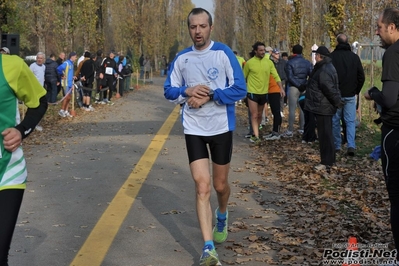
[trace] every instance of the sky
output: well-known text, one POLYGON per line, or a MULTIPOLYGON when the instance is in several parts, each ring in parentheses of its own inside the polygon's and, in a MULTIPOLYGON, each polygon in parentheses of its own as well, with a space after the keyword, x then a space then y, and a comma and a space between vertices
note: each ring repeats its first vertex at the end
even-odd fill
POLYGON ((207 10, 213 15, 214 13, 213 0, 192 0, 192 3, 197 7, 201 7, 207 10))

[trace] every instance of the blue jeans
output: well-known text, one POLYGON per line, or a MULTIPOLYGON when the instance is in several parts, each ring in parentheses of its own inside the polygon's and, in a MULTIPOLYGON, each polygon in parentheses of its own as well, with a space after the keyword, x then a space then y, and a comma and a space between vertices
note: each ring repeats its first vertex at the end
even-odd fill
POLYGON ((47 90, 47 101, 50 103, 56 103, 57 99, 58 92, 57 85, 57 81, 54 81, 50 82, 46 82, 47 90))
POLYGON ((355 142, 356 126, 356 97, 354 96, 352 97, 342 97, 342 102, 343 100, 345 104, 342 109, 338 109, 336 113, 333 117, 333 133, 335 149, 340 149, 342 141, 341 134, 341 120, 342 116, 346 125, 346 129, 347 145, 348 148, 356 148, 355 142))

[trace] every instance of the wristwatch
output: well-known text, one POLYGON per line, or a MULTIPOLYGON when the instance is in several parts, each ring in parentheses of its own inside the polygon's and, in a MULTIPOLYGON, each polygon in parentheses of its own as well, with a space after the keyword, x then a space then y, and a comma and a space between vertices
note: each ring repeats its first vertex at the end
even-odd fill
POLYGON ((211 88, 208 93, 208 95, 210 99, 210 101, 213 101, 214 93, 214 92, 211 88))

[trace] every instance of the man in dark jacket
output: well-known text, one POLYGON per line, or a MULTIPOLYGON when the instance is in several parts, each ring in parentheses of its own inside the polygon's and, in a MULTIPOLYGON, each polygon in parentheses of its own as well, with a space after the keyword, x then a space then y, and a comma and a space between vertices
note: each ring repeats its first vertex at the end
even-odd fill
POLYGON ((58 91, 57 86, 60 86, 60 81, 59 83, 60 78, 57 72, 58 63, 55 60, 55 54, 51 54, 49 58, 45 60, 45 83, 47 91, 47 95, 46 95, 48 103, 56 103, 57 99, 58 91))
POLYGON ((96 53, 95 68, 95 76, 97 92, 95 97, 96 101, 96 103, 98 103, 102 102, 103 98, 103 94, 101 92, 101 86, 102 86, 100 78, 99 80, 99 76, 101 65, 103 60, 102 55, 103 54, 102 50, 98 50, 96 53))
MULTIPOLYGON (((298 101, 300 93, 299 87, 300 89, 307 83, 307 79, 311 72, 313 67, 311 63, 307 60, 303 58, 302 53, 303 47, 298 44, 293 47, 293 53, 292 57, 288 61, 286 65, 285 70, 287 76, 287 80, 289 88, 288 95, 288 103, 289 113, 288 126, 288 130, 283 133, 283 137, 293 137, 295 115, 296 109, 298 105, 298 101)), ((300 130, 303 130, 304 124, 304 116, 302 111, 300 109, 300 130)))
POLYGON ((92 93, 93 84, 95 76, 95 67, 96 55, 90 55, 90 59, 83 62, 80 72, 81 80, 83 87, 83 109, 86 111, 94 111, 94 109, 90 104, 92 93))
POLYGON ((338 75, 333 65, 332 65, 329 51, 325 46, 321 46, 315 51, 316 55, 316 64, 309 78, 306 88, 306 96, 304 109, 312 113, 316 116, 320 151, 321 163, 313 168, 318 171, 325 170, 329 171, 331 167, 335 162, 335 157, 334 142, 332 132, 332 118, 335 114, 337 110, 337 107, 341 107, 341 98, 338 86, 338 75))
POLYGON ((335 150, 340 151, 342 142, 341 135, 341 125, 340 123, 342 116, 345 124, 347 145, 347 154, 350 156, 354 156, 356 146, 355 145, 356 123, 356 97, 360 92, 364 83, 365 79, 364 71, 359 57, 351 51, 351 47, 348 41, 348 37, 344 34, 339 34, 337 37, 338 44, 335 50, 331 54, 332 63, 334 66, 337 72, 339 80, 339 87, 342 100, 345 104, 342 109, 338 109, 333 118, 333 131, 335 150))
POLYGON ((117 67, 117 64, 114 59, 115 55, 115 52, 111 51, 109 55, 109 56, 104 59, 100 68, 99 75, 100 82, 108 87, 108 90, 104 91, 103 100, 102 104, 106 104, 113 105, 111 101, 112 96, 112 92, 115 91, 114 81, 119 73, 119 71, 117 67))

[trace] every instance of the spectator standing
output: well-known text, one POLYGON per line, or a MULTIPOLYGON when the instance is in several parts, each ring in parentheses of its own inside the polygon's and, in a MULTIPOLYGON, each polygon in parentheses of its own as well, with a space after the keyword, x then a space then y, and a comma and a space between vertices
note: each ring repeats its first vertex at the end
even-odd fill
MULTIPOLYGON (((367 100, 374 100, 381 108, 380 118, 382 122, 381 133, 381 154, 382 168, 390 203, 390 221, 396 250, 399 250, 399 64, 399 8, 386 8, 379 16, 377 23, 376 33, 380 38, 382 48, 386 49, 382 61, 382 92, 375 87, 368 90, 364 95, 367 100)), ((399 254, 396 252, 396 260, 399 260, 399 254)))
POLYGON ((362 64, 358 55, 357 55, 351 51, 351 47, 348 41, 348 37, 344 34, 339 34, 337 37, 337 46, 330 56, 332 59, 332 63, 337 71, 339 82, 339 88, 344 105, 342 109, 338 109, 333 118, 333 131, 335 150, 340 152, 342 143, 341 132, 341 119, 343 118, 345 124, 347 145, 347 154, 354 157, 356 145, 355 143, 356 127, 356 120, 357 98, 362 88, 365 81, 365 76, 362 64))
MULTIPOLYGON (((282 86, 284 89, 284 98, 283 96, 280 100, 280 113, 281 117, 284 117, 284 111, 283 113, 284 107, 284 101, 285 93, 286 79, 287 79, 285 71, 286 62, 284 59, 280 58, 280 51, 276 48, 272 50, 272 52, 270 58, 273 62, 277 70, 277 72, 280 77, 282 86)), ((270 100, 269 98, 269 102, 270 104, 270 100)))
POLYGON ((80 72, 81 79, 83 87, 83 109, 86 111, 94 111, 94 109, 91 104, 91 101, 93 84, 95 77, 95 68, 96 55, 94 54, 90 55, 90 59, 88 60, 83 61, 80 72))
POLYGON ((114 59, 115 55, 115 54, 112 50, 109 54, 109 56, 104 59, 100 68, 99 77, 101 85, 102 84, 109 89, 103 92, 103 99, 102 104, 106 104, 113 105, 111 101, 113 91, 115 91, 115 81, 119 72, 117 68, 117 64, 114 59))
POLYGON ((251 115, 251 125, 254 136, 250 138, 250 141, 256 145, 260 145, 261 141, 259 137, 259 127, 261 123, 263 110, 267 101, 267 94, 269 89, 270 75, 273 76, 279 86, 281 86, 281 82, 276 69, 273 63, 269 58, 265 56, 265 44, 257 41, 253 46, 254 56, 246 62, 244 69, 244 75, 247 81, 247 94, 249 110, 251 115))
POLYGON ((74 63, 76 60, 77 56, 76 52, 71 52, 68 57, 68 60, 64 61, 61 65, 57 67, 57 71, 58 73, 61 77, 62 82, 61 83, 64 90, 64 93, 65 97, 62 103, 62 106, 58 114, 62 117, 72 117, 68 110, 71 99, 72 90, 74 85, 74 81, 76 78, 76 76, 74 76, 74 63))
POLYGON ((123 97, 125 82, 125 78, 123 74, 124 70, 124 69, 126 66, 126 60, 125 56, 121 55, 118 58, 118 60, 116 60, 119 73, 118 78, 118 85, 117 83, 119 93, 121 97, 123 97))
POLYGON ((64 52, 61 52, 59 55, 59 56, 56 61, 58 65, 58 66, 62 64, 65 60, 65 56, 66 56, 64 52))
POLYGON ((143 64, 144 62, 144 66, 145 78, 148 79, 150 78, 151 65, 151 61, 149 57, 147 56, 144 61, 143 64))
POLYGON ((145 57, 144 59, 144 54, 141 54, 141 55, 139 59, 140 73, 140 79, 143 79, 144 77, 144 63, 145 57))
MULTIPOLYGON (((66 55, 64 54, 66 53, 62 52, 59 55, 59 56, 56 61, 58 65, 58 66, 62 64, 65 60, 66 55)), ((57 95, 58 95, 60 91, 65 92, 62 89, 61 80, 60 76, 58 81, 59 83, 59 85, 57 87, 57 95)), ((63 96, 65 96, 64 94, 63 96)))
POLYGON ((98 103, 102 102, 103 98, 103 93, 101 92, 102 86, 101 81, 99 78, 100 70, 102 63, 103 60, 102 55, 103 54, 102 50, 98 50, 96 53, 95 70, 95 76, 96 86, 97 92, 95 97, 96 101, 96 103, 98 103))
POLYGON ((166 56, 164 55, 162 55, 160 63, 160 73, 162 78, 165 74, 166 76, 167 63, 166 56))
POLYGON ((60 78, 58 74, 57 69, 58 65, 55 58, 55 54, 50 54, 50 57, 46 59, 45 66, 45 82, 47 90, 47 101, 50 103, 55 104, 57 101, 58 90, 57 87, 59 86, 60 82, 59 83, 60 78))
POLYGON ((91 53, 89 51, 85 51, 84 56, 84 58, 79 62, 78 62, 76 71, 75 72, 75 76, 78 78, 82 77, 81 76, 81 69, 84 62, 89 61, 91 57, 91 53))
MULTIPOLYGON (((299 89, 302 85, 306 85, 307 80, 312 70, 313 66, 310 61, 303 58, 302 54, 303 48, 301 45, 297 44, 292 49, 293 54, 291 58, 287 62, 285 70, 287 77, 288 87, 289 85, 288 94, 288 110, 289 114, 288 121, 288 129, 283 133, 283 137, 291 137, 293 136, 295 116, 298 105, 298 101, 300 93, 299 89)), ((303 133, 304 123, 304 117, 303 112, 299 110, 299 114, 300 133, 303 133)))
POLYGON ((285 97, 285 93, 281 83, 279 84, 278 84, 272 74, 271 76, 270 74, 269 83, 268 98, 270 107, 273 115, 273 125, 272 132, 268 135, 264 136, 266 140, 279 140, 280 138, 280 129, 282 121, 282 119, 280 109, 280 100, 285 97))
POLYGON ((212 18, 209 12, 201 8, 194 8, 189 14, 187 19, 189 32, 194 45, 181 51, 173 62, 164 86, 164 94, 167 99, 177 104, 184 103, 182 117, 184 131, 191 172, 196 188, 197 215, 205 244, 200 259, 200 265, 220 265, 214 242, 222 243, 227 239, 228 215, 227 205, 230 193, 228 177, 232 152, 232 140, 235 127, 235 102, 245 96, 246 91, 245 82, 241 68, 232 51, 226 45, 211 41, 210 35, 213 28, 212 23, 212 18), (218 200, 218 207, 215 211, 215 226, 212 231, 212 210, 210 202, 212 177, 218 200), (211 179, 208 146, 211 154, 213 174, 211 179))
POLYGON ((40 52, 38 52, 36 56, 36 62, 34 62, 29 66, 31 70, 35 76, 38 80, 40 84, 44 87, 45 75, 45 71, 46 67, 44 63, 45 61, 45 57, 44 53, 40 52))
MULTIPOLYGON (((36 56, 36 62, 32 63, 30 66, 30 68, 33 73, 38 80, 40 84, 44 87, 45 83, 45 71, 46 67, 44 63, 45 61, 45 54, 41 52, 38 52, 36 56)), ((36 125, 36 130, 41 131, 43 130, 42 126, 38 125, 36 125)))
POLYGON ((38 81, 24 61, 17 56, 6 56, 0 53, 0 70, 1 74, 0 83, 0 93, 2 96, 0 103, 0 108, 2 115, 0 115, 0 144, 1 148, 0 167, 0 266, 8 265, 8 255, 17 219, 27 182, 27 173, 26 164, 21 143, 35 128, 44 115, 47 109, 46 91, 38 81), (28 108, 24 118, 21 122, 18 109, 18 100, 23 101, 28 108))
POLYGON ((342 106, 341 102, 341 98, 338 86, 338 76, 336 71, 331 62, 330 53, 328 49, 324 46, 321 46, 315 51, 316 55, 316 63, 312 72, 310 75, 306 90, 305 103, 304 108, 315 115, 317 122, 317 129, 318 133, 321 163, 315 166, 314 169, 320 171, 326 170, 328 173, 335 162, 335 157, 334 142, 332 132, 332 118, 335 114, 338 107, 342 106))

